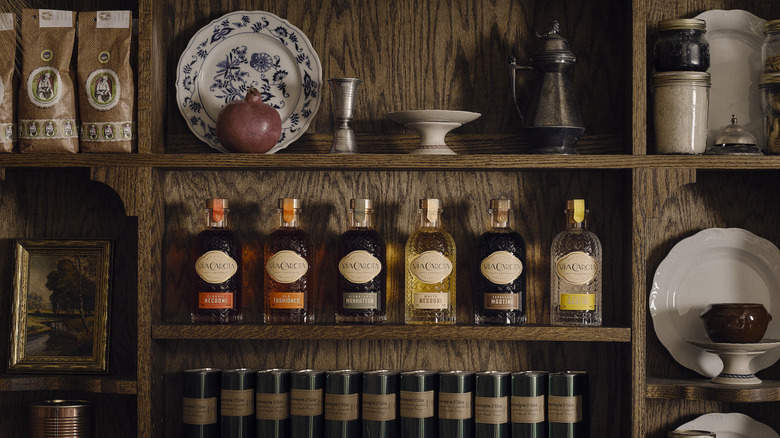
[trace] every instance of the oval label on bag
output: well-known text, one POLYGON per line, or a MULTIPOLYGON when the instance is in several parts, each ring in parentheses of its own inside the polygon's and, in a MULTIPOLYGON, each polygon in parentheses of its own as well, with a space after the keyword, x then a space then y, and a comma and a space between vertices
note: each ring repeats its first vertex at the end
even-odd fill
POLYGON ((36 106, 45 108, 50 107, 57 103, 61 96, 61 79, 59 71, 55 67, 45 66, 34 69, 29 76, 27 80, 28 99, 36 106))

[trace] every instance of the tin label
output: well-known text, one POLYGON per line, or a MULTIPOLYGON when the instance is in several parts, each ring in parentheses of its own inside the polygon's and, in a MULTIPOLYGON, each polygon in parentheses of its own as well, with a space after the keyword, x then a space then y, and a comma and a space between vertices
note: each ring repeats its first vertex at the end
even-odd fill
POLYGON ((516 280, 523 272, 523 264, 519 259, 509 252, 505 251, 496 251, 491 254, 480 262, 480 269, 483 276, 491 282, 495 284, 504 285, 509 284, 516 280))
POLYGON ((396 416, 396 394, 388 394, 384 395, 380 394, 370 394, 364 393, 362 403, 362 417, 364 420, 375 421, 388 421, 395 420, 396 416))
POLYGON ((304 293, 301 292, 297 293, 283 293, 273 292, 268 294, 270 302, 269 305, 271 309, 304 309, 304 293))
POLYGON ((418 391, 400 391, 400 413, 401 417, 410 418, 430 418, 434 416, 434 391, 416 392, 418 391))
POLYGON ((318 416, 323 414, 323 389, 312 390, 290 389, 290 416, 318 416))
POLYGON ((449 292, 416 293, 413 293, 413 308, 418 309, 423 309, 446 310, 449 306, 449 292))
POLYGON ((339 271, 349 282, 357 284, 364 284, 369 282, 375 278, 382 270, 382 265, 379 259, 378 259, 368 252, 363 250, 359 250, 351 252, 339 261, 339 271))
POLYGON ((483 305, 485 310, 520 310, 520 295, 516 293, 486 293, 484 296, 484 301, 483 305))
POLYGON ((556 266, 556 274, 563 280, 571 284, 581 285, 589 283, 595 278, 598 273, 599 267, 598 263, 594 258, 582 251, 575 251, 567 254, 557 261, 556 266))
POLYGON ((439 392, 439 407, 438 411, 440 419, 455 420, 464 420, 472 418, 472 393, 453 393, 439 392))
POLYGON ((509 412, 509 397, 475 397, 475 420, 477 423, 490 424, 503 424, 508 422, 509 412))
POLYGON ((560 294, 560 310, 580 310, 591 311, 595 310, 595 294, 560 294))
POLYGON ((272 279, 278 283, 287 284, 293 283, 299 280, 307 273, 309 266, 307 261, 296 252, 288 250, 283 250, 274 254, 266 263, 266 270, 272 279))
POLYGON ((525 397, 521 396, 512 396, 510 409, 511 415, 511 421, 514 423, 520 423, 533 424, 543 422, 545 421, 545 412, 544 395, 525 397))
POLYGON ((218 419, 217 406, 217 397, 205 398, 193 398, 183 397, 183 423, 191 425, 203 425, 216 424, 218 419))
POLYGON ((199 309, 234 309, 234 292, 200 292, 198 295, 198 305, 199 309))
POLYGON ((581 396, 565 397, 567 396, 548 396, 548 419, 550 422, 561 423, 576 423, 582 421, 582 403, 581 396))
POLYGON ((425 251, 410 261, 408 268, 410 273, 419 281, 426 284, 435 284, 440 283, 448 277, 452 273, 453 269, 452 262, 439 252, 435 251, 425 251))
POLYGON ((274 394, 270 393, 256 393, 256 401, 255 405, 256 419, 261 420, 284 420, 289 418, 289 393, 274 394))
POLYGON ((219 284, 223 283, 235 275, 238 269, 238 263, 226 253, 222 251, 213 250, 205 253, 199 257, 195 263, 195 270, 199 277, 204 281, 210 284, 219 284))
POLYGON ((378 305, 377 298, 378 294, 374 292, 370 293, 344 293, 342 307, 345 309, 355 310, 356 309, 377 309, 378 305))
POLYGON ((254 408, 254 392, 252 389, 242 390, 230 390, 222 389, 221 394, 221 416, 251 416, 254 408))
POLYGON ((337 421, 353 421, 359 419, 359 397, 357 393, 344 395, 336 394, 325 394, 324 414, 326 420, 337 421))

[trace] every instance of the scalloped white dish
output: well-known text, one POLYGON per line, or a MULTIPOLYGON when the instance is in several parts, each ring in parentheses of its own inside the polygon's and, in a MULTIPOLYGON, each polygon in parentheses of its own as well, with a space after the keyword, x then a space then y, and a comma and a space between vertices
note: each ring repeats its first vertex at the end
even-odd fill
MULTIPOLYGON (((678 363, 706 377, 712 378, 718 375, 724 366, 718 356, 688 343, 685 339, 708 338, 703 322, 699 316, 708 304, 732 302, 762 303, 775 319, 769 323, 765 339, 780 339, 780 298, 777 294, 780 289, 780 250, 771 242, 740 228, 709 228, 678 242, 656 269, 648 302, 656 335, 678 363)), ((780 358, 780 349, 776 348, 753 359, 750 364, 751 372, 755 373, 772 365, 780 358)))
POLYGON ((708 10, 694 17, 706 21, 706 38, 709 43, 711 64, 708 71, 711 75, 711 84, 708 117, 708 146, 711 146, 714 140, 725 126, 730 125, 732 113, 736 115, 740 124, 755 137, 759 148, 764 149, 764 139, 760 92, 758 87, 759 77, 762 71, 761 47, 764 39, 763 30, 764 20, 746 11, 745 10, 708 10))
POLYGON ((759 422, 748 416, 740 413, 709 413, 701 416, 693 420, 679 426, 676 430, 702 430, 716 433, 717 438, 780 438, 775 430, 763 423, 759 422))
POLYGON ((305 132, 317 111, 322 98, 322 76, 320 60, 305 34, 287 21, 269 12, 257 11, 239 11, 227 14, 215 20, 195 33, 179 59, 175 86, 178 106, 190 129, 198 138, 213 148, 223 152, 228 151, 219 144, 216 134, 216 121, 221 108, 230 101, 244 98, 248 89, 253 86, 261 92, 264 102, 276 108, 282 120, 282 133, 278 143, 266 153, 277 152, 296 140, 305 132))

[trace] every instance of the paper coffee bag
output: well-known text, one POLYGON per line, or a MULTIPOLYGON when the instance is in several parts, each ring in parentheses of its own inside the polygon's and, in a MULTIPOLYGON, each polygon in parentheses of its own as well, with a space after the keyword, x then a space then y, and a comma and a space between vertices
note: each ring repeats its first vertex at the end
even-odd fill
POLYGON ((75 39, 75 14, 71 11, 39 9, 24 9, 22 15, 22 64, 20 90, 18 97, 18 142, 20 152, 61 153, 78 153, 78 134, 76 100, 71 62, 75 39))
POLYGON ((0 152, 12 152, 16 141, 14 116, 16 93, 14 78, 14 74, 16 55, 16 35, 14 23, 16 17, 11 13, 2 13, 0 16, 0 57, 3 61, 0 65, 0 152))
POLYGON ((130 49, 132 33, 132 17, 130 11, 100 11, 78 13, 78 42, 77 63, 80 119, 81 119, 80 146, 81 152, 133 152, 135 148, 135 135, 134 82, 130 59, 130 49))

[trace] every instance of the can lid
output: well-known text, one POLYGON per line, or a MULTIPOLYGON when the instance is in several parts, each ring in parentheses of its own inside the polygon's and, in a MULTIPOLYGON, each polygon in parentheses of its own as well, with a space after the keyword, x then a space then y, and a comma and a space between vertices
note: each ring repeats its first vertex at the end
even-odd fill
POLYGON ((760 75, 759 82, 759 87, 771 85, 775 85, 780 84, 780 73, 765 73, 760 75))
POLYGON ((652 84, 656 87, 674 85, 686 84, 709 87, 711 82, 711 74, 704 72, 682 71, 669 71, 665 72, 657 72, 652 75, 652 84))
POLYGON ((772 33, 780 32, 780 19, 777 19, 773 20, 765 21, 763 33, 768 36, 771 32, 772 33))
POLYGON ((659 27, 659 31, 676 30, 701 30, 706 31, 706 22, 701 19, 696 19, 674 18, 676 19, 671 19, 660 21, 658 25, 659 27))

